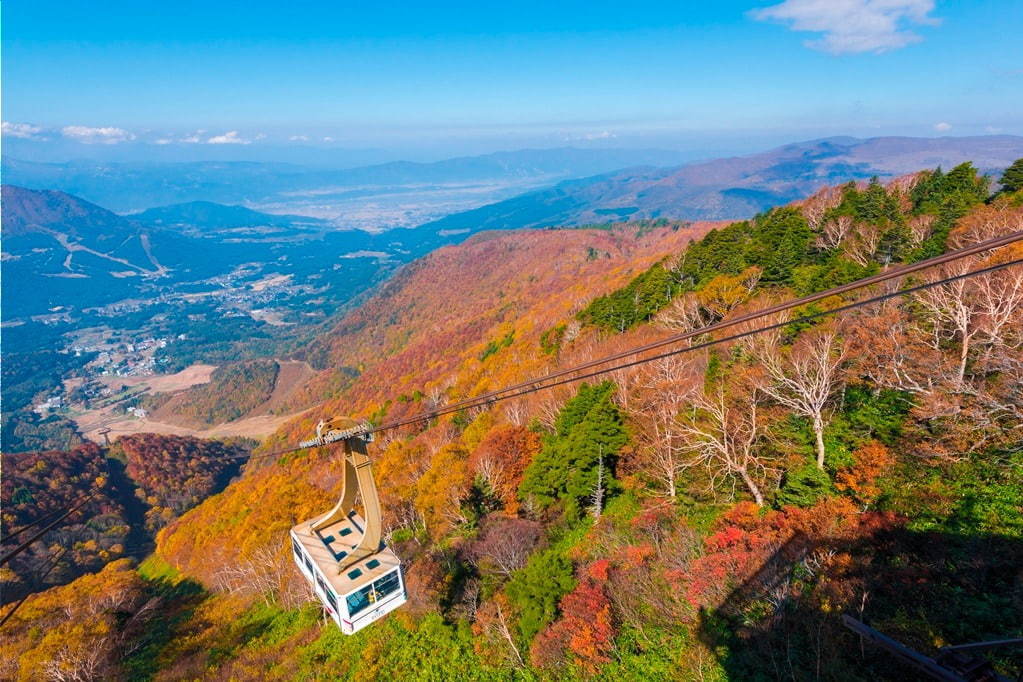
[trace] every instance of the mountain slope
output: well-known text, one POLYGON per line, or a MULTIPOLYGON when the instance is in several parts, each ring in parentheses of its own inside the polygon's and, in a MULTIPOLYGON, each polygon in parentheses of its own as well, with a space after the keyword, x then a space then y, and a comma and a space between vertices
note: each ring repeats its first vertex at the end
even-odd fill
POLYGON ((3 211, 2 232, 4 239, 34 232, 60 231, 69 236, 82 239, 111 240, 123 239, 135 235, 139 228, 138 224, 101 207, 61 191, 49 190, 36 191, 6 184, 1 187, 3 211))
POLYGON ((63 259, 59 268, 51 268, 51 276, 87 276, 94 272, 130 272, 134 275, 160 276, 165 270, 151 253, 147 235, 141 225, 96 205, 60 191, 30 190, 10 185, 2 185, 3 216, 1 228, 8 260, 32 259, 45 244, 63 259), (53 241, 57 242, 59 249, 53 246, 53 241))
POLYGON ((127 298, 154 298, 176 287, 190 284, 215 291, 220 285, 208 279, 233 273, 243 263, 250 264, 245 276, 254 282, 274 273, 283 259, 296 280, 303 279, 310 292, 329 284, 332 301, 342 304, 392 268, 393 263, 407 261, 444 244, 462 241, 469 232, 416 228, 375 235, 359 230, 336 230, 328 221, 306 216, 265 214, 245 207, 196 202, 159 207, 127 218, 62 191, 28 189, 4 184, 2 224, 4 275, 21 284, 16 292, 11 286, 3 289, 4 310, 7 321, 54 311, 73 312, 127 298))
MULTIPOLYGON (((487 232, 475 235, 458 246, 441 248, 403 268, 362 306, 345 316, 328 335, 324 335, 303 352, 320 367, 326 367, 307 389, 306 401, 324 399, 357 367, 359 376, 341 410, 383 399, 395 391, 422 389, 439 381, 459 363, 458 354, 444 353, 445 348, 481 347, 513 330, 516 343, 537 343, 540 335, 593 296, 622 283, 667 252, 703 235, 714 223, 621 226, 610 230, 552 230, 517 232, 487 232), (412 376, 418 384, 405 386, 412 376)), ((544 364, 545 357, 522 357, 518 372, 533 363, 544 364)))
POLYGON ((832 138, 788 145, 758 154, 707 161, 674 168, 644 168, 624 170, 590 178, 563 182, 553 188, 530 193, 435 221, 430 226, 450 230, 482 224, 493 230, 552 225, 601 223, 611 220, 658 218, 712 220, 745 218, 773 206, 809 195, 822 186, 872 177, 894 177, 922 167, 950 167, 970 159, 984 172, 1000 171, 1023 154, 1023 138, 1014 135, 954 138, 832 138))
MULTIPOLYGON (((60 527, 61 540, 69 550, 65 558, 48 577, 44 585, 62 584, 88 572, 99 570, 105 563, 126 556, 141 557, 148 553, 157 530, 210 495, 223 489, 238 470, 238 462, 228 458, 245 455, 241 448, 218 441, 149 434, 123 437, 113 446, 104 449, 89 441, 68 451, 30 452, 4 462, 2 526, 4 534, 71 506, 93 492, 80 515, 60 527)), ((25 594, 43 589, 37 582, 38 566, 52 556, 50 545, 37 542, 12 560, 0 577, 1 601, 5 606, 25 594)))

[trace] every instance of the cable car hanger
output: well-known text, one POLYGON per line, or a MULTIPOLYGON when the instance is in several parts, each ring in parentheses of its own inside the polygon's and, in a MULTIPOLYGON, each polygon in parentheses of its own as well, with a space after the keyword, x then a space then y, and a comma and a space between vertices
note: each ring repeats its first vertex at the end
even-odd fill
POLYGON ((370 461, 365 444, 372 441, 372 435, 364 433, 365 427, 345 424, 354 420, 336 417, 318 422, 316 443, 320 445, 341 441, 343 445, 343 465, 342 490, 337 503, 325 516, 309 525, 311 531, 321 531, 350 517, 354 513, 356 494, 360 496, 364 512, 364 525, 362 538, 344 557, 338 560, 336 570, 339 574, 347 567, 376 552, 380 547, 382 520, 379 501, 370 461), (344 429, 338 428, 343 425, 349 427, 344 429))

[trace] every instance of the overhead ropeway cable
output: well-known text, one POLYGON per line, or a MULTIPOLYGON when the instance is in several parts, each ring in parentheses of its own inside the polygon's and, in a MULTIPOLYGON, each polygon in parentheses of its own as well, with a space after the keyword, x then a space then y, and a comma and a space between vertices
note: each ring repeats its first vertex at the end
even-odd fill
POLYGON ((726 320, 695 330, 666 337, 652 343, 591 361, 578 366, 552 372, 542 377, 504 387, 446 406, 456 409, 475 401, 495 397, 504 393, 521 389, 537 383, 633 355, 691 339, 709 333, 802 306, 831 297, 898 278, 963 258, 1007 245, 1023 239, 1023 230, 988 240, 915 263, 897 267, 875 275, 819 292, 798 298, 757 311, 726 320))
MULTIPOLYGON (((503 400, 616 371, 677 355, 741 339, 753 335, 836 314, 949 283, 1023 264, 1023 258, 994 265, 896 291, 887 293, 827 310, 821 311, 746 331, 646 357, 621 364, 567 377, 568 372, 559 372, 557 381, 541 383, 537 381, 524 384, 524 388, 514 393, 503 393, 498 396, 456 406, 452 405, 431 412, 365 429, 363 433, 373 433, 423 421, 454 412, 483 406, 503 400)), ((586 368, 591 368, 603 363, 587 363, 586 368)), ((619 357, 626 357, 642 351, 635 351, 619 357)), ((578 372, 583 366, 573 369, 578 372)))
MULTIPOLYGON (((932 258, 779 304, 687 332, 670 336, 652 343, 636 347, 482 394, 408 417, 387 422, 378 426, 359 426, 349 430, 354 434, 370 434, 428 421, 447 414, 489 405, 510 398, 628 368, 667 357, 693 351, 802 322, 810 321, 957 281, 1023 264, 1023 258, 999 263, 846 304, 835 308, 768 325, 604 368, 594 369, 606 364, 686 341, 690 341, 711 333, 794 309, 824 299, 901 278, 921 271, 1012 244, 1023 240, 1023 230, 988 240, 932 258)), ((280 456, 329 442, 321 439, 303 442, 294 447, 251 456, 239 455, 236 459, 257 460, 280 456)))
MULTIPOLYGON (((431 410, 376 426, 362 425, 349 430, 354 434, 370 434, 427 421, 462 410, 480 407, 541 390, 624 369, 670 356, 692 351, 801 322, 808 321, 960 280, 1022 264, 1023 260, 1013 260, 854 302, 832 309, 769 325, 740 333, 582 374, 576 374, 605 364, 701 337, 708 334, 790 310, 821 300, 901 278, 921 271, 1012 244, 1023 240, 1023 231, 1017 231, 915 263, 894 268, 878 274, 716 323, 691 331, 666 337, 660 340, 497 389, 431 410)), ((295 446, 254 455, 241 455, 218 458, 252 461, 278 457, 339 439, 332 436, 329 440, 317 439, 303 442, 295 446)))
POLYGON ((94 497, 95 493, 91 493, 62 514, 56 519, 34 534, 15 548, 7 553, 0 557, 0 565, 5 564, 11 559, 27 549, 33 543, 49 531, 57 526, 65 519, 77 511, 94 497))
MULTIPOLYGON (((66 554, 68 548, 63 548, 55 556, 51 558, 43 572, 36 581, 37 585, 42 585, 48 576, 58 564, 59 560, 66 554)), ((25 602, 33 592, 29 592, 18 601, 0 620, 0 628, 4 625, 25 602)))
MULTIPOLYGON (((607 367, 600 366, 685 341, 695 340, 710 333, 800 307, 821 300, 892 280, 1023 240, 1023 230, 913 264, 901 267, 847 284, 783 303, 634 348, 492 391, 439 408, 377 426, 363 425, 322 435, 293 447, 256 455, 227 456, 219 459, 243 459, 251 461, 275 457, 351 438, 365 438, 375 433, 435 419, 440 416, 468 409, 488 406, 500 401, 644 364, 668 357, 695 351, 803 322, 807 322, 950 283, 990 273, 1023 264, 1023 258, 1014 259, 889 292, 826 310, 704 341, 607 367)), ((9 552, 0 557, 0 566, 24 551, 34 542, 78 510, 95 496, 93 492, 9 552)), ((14 537, 43 523, 53 516, 54 512, 15 531, 10 537, 14 537)), ((52 559, 40 581, 45 580, 64 553, 66 549, 52 559)), ((17 603, 0 621, 3 625, 24 602, 27 597, 17 603)))
POLYGON ((27 524, 3 537, 1 542, 7 542, 25 532, 53 518, 65 510, 59 509, 44 515, 44 516, 39 519, 27 524))

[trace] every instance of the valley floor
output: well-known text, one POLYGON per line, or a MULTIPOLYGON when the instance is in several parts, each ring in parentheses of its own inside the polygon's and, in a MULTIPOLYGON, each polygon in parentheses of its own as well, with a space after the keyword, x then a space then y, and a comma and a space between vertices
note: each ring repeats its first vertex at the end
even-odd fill
POLYGON ((74 420, 83 435, 90 440, 99 443, 103 443, 103 436, 99 434, 99 429, 110 428, 109 437, 112 442, 122 435, 147 433, 189 436, 205 438, 240 437, 262 439, 277 431, 282 425, 302 413, 294 413, 283 415, 260 415, 214 426, 207 429, 198 429, 144 418, 140 419, 127 415, 118 415, 110 414, 109 409, 89 411, 74 420))
MULTIPOLYGON (((265 402, 248 411, 242 418, 225 423, 208 426, 175 415, 175 398, 151 414, 141 418, 122 411, 118 403, 83 411, 72 416, 80 432, 88 439, 98 443, 105 442, 100 430, 109 429, 108 436, 112 442, 119 436, 140 433, 150 433, 208 438, 239 437, 262 439, 273 433, 284 424, 302 413, 273 414, 285 405, 290 395, 316 372, 306 363, 294 361, 279 361, 280 370, 271 395, 265 402)), ((181 393, 191 387, 209 383, 216 366, 197 363, 175 374, 140 377, 103 377, 101 381, 112 388, 123 386, 146 389, 151 393, 174 393, 187 400, 181 393)))

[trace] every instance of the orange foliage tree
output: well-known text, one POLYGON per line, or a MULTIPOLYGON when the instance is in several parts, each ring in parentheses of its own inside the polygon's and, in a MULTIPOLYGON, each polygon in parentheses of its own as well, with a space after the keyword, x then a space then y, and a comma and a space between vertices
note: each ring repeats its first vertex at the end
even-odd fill
POLYGON ((516 615, 514 606, 502 591, 483 604, 477 611, 472 627, 474 637, 473 641, 474 649, 481 659, 493 663, 509 663, 518 667, 525 667, 525 661, 519 649, 513 630, 516 615))
POLYGON ((835 478, 835 487, 840 490, 847 491, 861 502, 869 504, 875 500, 880 491, 876 483, 878 478, 895 464, 895 458, 888 448, 878 441, 870 441, 853 452, 854 466, 838 471, 835 478))
POLYGON ((463 502, 469 490, 471 479, 466 462, 467 453, 456 443, 451 443, 440 448, 431 459, 430 467, 418 482, 415 495, 415 503, 431 535, 436 538, 441 537, 452 529, 468 520, 463 511, 463 502))
POLYGON ((563 597, 560 604, 561 617, 538 635, 531 648, 530 655, 533 664, 542 668, 556 667, 565 663, 566 659, 574 663, 588 675, 595 674, 600 666, 608 662, 617 630, 612 611, 612 605, 605 588, 608 578, 608 562, 604 560, 593 563, 574 590, 563 597))
POLYGON ((469 471, 475 476, 481 478, 502 501, 507 512, 514 513, 518 510, 517 490, 525 470, 535 454, 540 451, 541 441, 537 434, 521 426, 501 425, 489 431, 477 448, 471 454, 468 461, 469 471))

